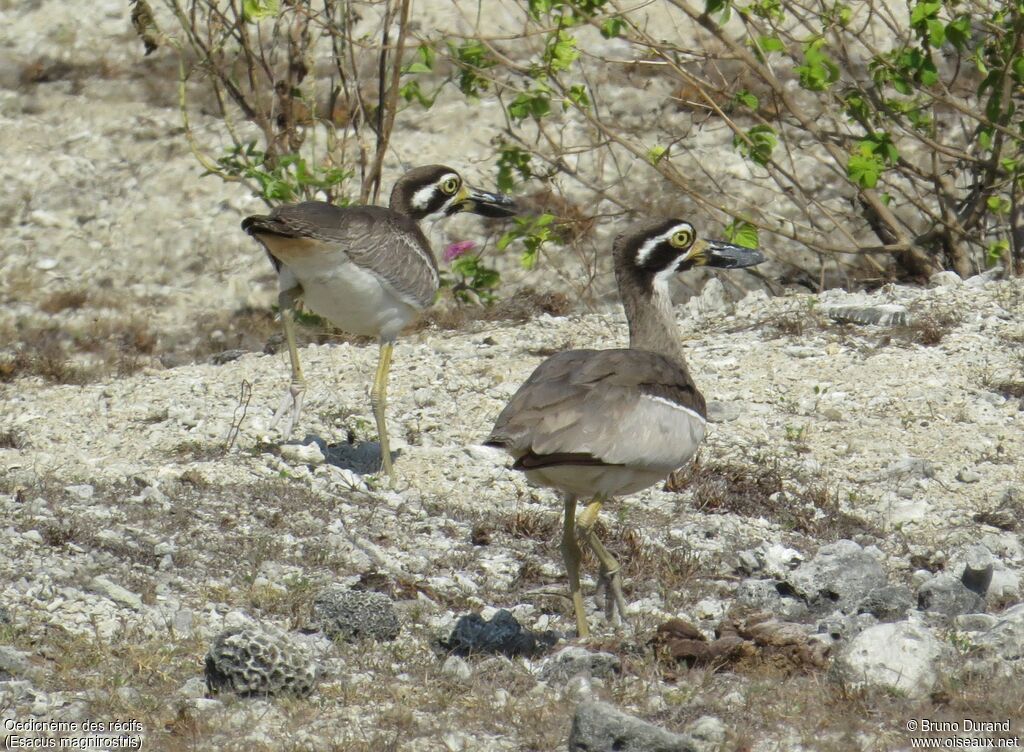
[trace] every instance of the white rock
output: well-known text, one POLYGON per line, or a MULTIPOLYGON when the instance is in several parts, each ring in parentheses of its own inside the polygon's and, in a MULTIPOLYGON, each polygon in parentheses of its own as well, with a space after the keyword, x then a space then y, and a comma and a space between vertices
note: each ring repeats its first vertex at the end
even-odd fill
POLYGON ((944 646, 929 628, 911 621, 872 626, 862 631, 837 656, 834 667, 844 680, 855 686, 866 685, 897 691, 914 699, 927 696, 940 675, 938 663, 944 652, 944 646))
POLYGON ((91 499, 94 494, 94 487, 89 484, 81 484, 75 485, 66 486, 64 490, 77 499, 83 501, 91 499))
POLYGON ((963 281, 957 273, 953 271, 943 271, 933 274, 929 279, 929 287, 935 288, 938 287, 958 287, 962 285, 963 281))
POLYGON ((442 673, 461 681, 468 681, 472 675, 472 670, 467 662, 459 656, 452 655, 447 658, 442 666, 442 673))
POLYGON ((304 464, 316 466, 324 463, 326 458, 319 446, 315 443, 311 443, 306 445, 290 444, 284 444, 280 446, 281 457, 290 463, 295 464, 304 464))

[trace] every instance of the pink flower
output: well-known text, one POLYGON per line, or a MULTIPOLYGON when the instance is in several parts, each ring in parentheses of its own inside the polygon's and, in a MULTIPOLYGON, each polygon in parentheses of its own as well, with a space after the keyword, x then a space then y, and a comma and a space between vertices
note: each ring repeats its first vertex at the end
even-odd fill
POLYGON ((450 262, 470 251, 476 247, 476 243, 471 240, 466 240, 453 243, 447 246, 443 253, 443 258, 445 262, 450 262))

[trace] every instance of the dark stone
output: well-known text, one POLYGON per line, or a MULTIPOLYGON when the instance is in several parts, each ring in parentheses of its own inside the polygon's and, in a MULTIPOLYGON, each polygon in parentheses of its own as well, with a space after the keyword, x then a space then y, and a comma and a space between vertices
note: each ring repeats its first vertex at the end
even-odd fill
POLYGON ((626 713, 607 703, 595 701, 586 701, 577 706, 568 743, 568 752, 697 752, 698 747, 691 735, 675 734, 626 713))
POLYGON ((992 580, 994 569, 994 558, 990 551, 983 546, 975 546, 969 550, 966 560, 964 570, 961 576, 961 581, 964 586, 981 597, 985 597, 992 580))
POLYGON ((497 612, 488 623, 477 613, 461 616, 447 642, 442 640, 441 644, 448 652, 462 656, 484 653, 502 654, 509 657, 522 656, 532 657, 545 653, 560 640, 560 635, 553 631, 538 632, 522 627, 510 612, 504 609, 497 612))
POLYGON ((986 609, 985 599, 966 587, 959 579, 947 574, 939 574, 922 585, 918 592, 918 606, 920 610, 939 614, 951 618, 961 614, 974 613, 983 613, 986 609))
POLYGON ((866 613, 874 616, 882 622, 892 622, 902 620, 914 606, 914 598, 912 590, 904 585, 889 585, 868 593, 860 602, 857 607, 857 613, 862 614, 866 613))
POLYGON ((214 365, 222 365, 240 358, 250 351, 243 349, 229 349, 211 355, 209 359, 210 363, 214 365))

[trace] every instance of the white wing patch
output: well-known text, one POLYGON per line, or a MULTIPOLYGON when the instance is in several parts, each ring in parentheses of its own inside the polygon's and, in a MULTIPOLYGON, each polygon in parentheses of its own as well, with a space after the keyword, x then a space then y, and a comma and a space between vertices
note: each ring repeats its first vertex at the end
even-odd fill
POLYGON ((706 418, 695 411, 687 407, 674 402, 666 398, 654 395, 645 394, 642 399, 648 399, 665 405, 688 414, 702 423, 706 425, 706 418))

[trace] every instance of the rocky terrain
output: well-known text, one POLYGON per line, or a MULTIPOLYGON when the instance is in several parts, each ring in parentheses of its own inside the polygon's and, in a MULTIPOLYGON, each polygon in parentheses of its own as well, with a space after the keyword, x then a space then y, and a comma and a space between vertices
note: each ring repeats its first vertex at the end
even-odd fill
MULTIPOLYGON (((960 724, 942 737, 1017 738, 1023 735, 1024 561, 1024 284, 990 272, 965 281, 944 273, 925 288, 886 286, 871 294, 755 291, 735 301, 716 277, 676 311, 691 367, 708 400, 712 424, 698 460, 665 485, 606 506, 600 533, 622 563, 632 623, 618 630, 604 622, 594 596, 596 561, 586 561, 585 592, 595 635, 576 640, 559 552, 560 504, 550 491, 529 487, 500 453, 480 445, 503 404, 543 356, 565 348, 619 346, 626 340, 622 309, 526 311, 524 320, 465 320, 456 331, 428 325, 399 340, 389 390, 389 417, 399 483, 392 489, 378 477, 368 390, 377 347, 321 333, 300 351, 309 385, 302 422, 288 441, 266 430, 289 375, 272 317, 273 275, 237 221, 260 205, 240 188, 198 177, 172 102, 154 98, 119 2, 97 3, 92 27, 50 22, 60 3, 0 3, 7 41, 0 51, 0 132, 6 237, 0 261, 0 712, 3 738, 93 734, 165 750, 591 750, 617 749, 873 750, 909 748, 919 719, 960 724), (509 624, 502 608, 529 631, 558 633, 525 655, 455 654, 448 639, 467 613, 509 624), (1008 726, 966 728, 964 719, 1008 726)), ((469 145, 467 172, 482 183, 491 173, 469 145)), ((482 230, 468 218, 447 229, 451 238, 482 230)), ((216 124, 199 120, 212 141, 216 124)))

